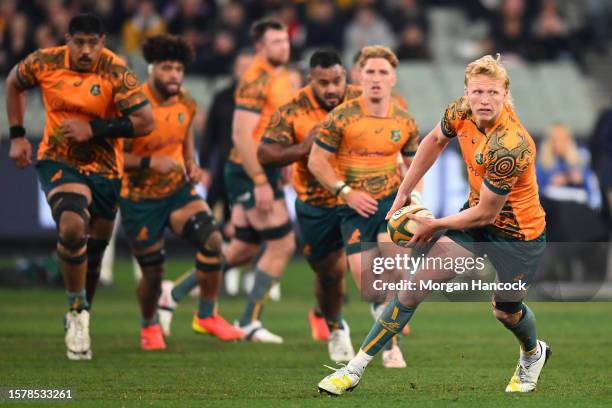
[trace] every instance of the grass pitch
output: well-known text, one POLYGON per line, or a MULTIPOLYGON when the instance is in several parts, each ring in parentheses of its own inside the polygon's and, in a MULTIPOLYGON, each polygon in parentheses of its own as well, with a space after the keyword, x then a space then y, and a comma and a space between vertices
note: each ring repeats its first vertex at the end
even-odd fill
MULTIPOLYGON (((547 407, 610 406, 612 402, 612 344, 611 303, 529 303, 538 318, 539 337, 552 344, 553 356, 544 369, 537 392, 526 395, 509 395, 502 392, 516 365, 518 346, 512 335, 493 319, 488 303, 465 303, 431 302, 422 305, 412 321, 412 332, 401 344, 409 368, 402 370, 383 369, 378 355, 355 391, 339 398, 318 395, 315 384, 330 371, 321 364, 329 364, 325 343, 315 343, 311 339, 305 312, 313 305, 312 285, 313 275, 304 262, 294 262, 288 269, 282 284, 282 301, 269 303, 264 310, 264 322, 269 329, 285 338, 281 346, 241 343, 223 343, 213 338, 192 333, 189 325, 197 302, 191 298, 184 301, 175 314, 172 337, 167 338, 167 351, 146 353, 139 350, 139 315, 129 261, 117 261, 114 288, 100 289, 95 300, 91 325, 93 361, 70 362, 65 356, 62 325, 66 302, 63 291, 38 289, 18 290, 0 289, 0 387, 40 389, 72 388, 78 406, 267 406, 380 406, 384 405, 474 407, 547 407)), ((350 301, 345 310, 345 317, 351 326, 353 342, 357 350, 372 322, 367 306, 359 300, 352 282, 348 282, 350 301)), ((240 299, 222 299, 221 312, 230 322, 239 316, 245 303, 240 299)), ((168 263, 168 277, 175 277, 191 266, 191 261, 174 261, 168 263)), ((63 405, 67 402, 30 402, 17 403, 22 406, 63 405)))

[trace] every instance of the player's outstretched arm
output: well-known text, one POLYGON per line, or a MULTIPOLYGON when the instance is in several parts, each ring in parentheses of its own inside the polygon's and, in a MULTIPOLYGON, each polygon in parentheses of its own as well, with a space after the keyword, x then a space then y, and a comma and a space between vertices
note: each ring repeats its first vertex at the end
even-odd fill
POLYGON ((396 211, 405 205, 408 201, 411 193, 437 159, 451 139, 443 135, 439 122, 434 129, 425 137, 419 145, 417 151, 408 168, 406 175, 399 188, 398 193, 391 208, 387 214, 386 218, 388 218, 396 211))
POLYGON ((5 94, 7 117, 10 128, 11 145, 10 147, 9 156, 18 168, 24 168, 31 163, 32 150, 31 145, 25 137, 25 129, 23 126, 25 111, 25 90, 20 86, 17 74, 17 64, 10 72, 5 82, 5 94))

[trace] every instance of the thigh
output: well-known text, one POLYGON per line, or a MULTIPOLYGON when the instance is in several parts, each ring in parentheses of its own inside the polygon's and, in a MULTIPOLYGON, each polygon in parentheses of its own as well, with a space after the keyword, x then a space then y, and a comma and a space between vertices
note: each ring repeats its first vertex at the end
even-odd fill
POLYGON ((289 221, 289 217, 287 207, 284 199, 277 199, 273 201, 272 211, 267 212, 259 210, 258 208, 254 207, 246 211, 246 215, 248 222, 248 224, 258 231, 276 227, 283 225, 289 221))
POLYGON ((122 226, 132 245, 135 249, 146 248, 159 241, 163 236, 165 229, 168 224, 168 220, 170 213, 170 206, 167 200, 151 200, 133 201, 129 199, 120 199, 120 205, 122 226))
POLYGON ((107 241, 111 238, 113 231, 115 220, 109 220, 109 219, 97 216, 92 216, 90 223, 90 238, 107 241))
POLYGON ((119 204, 119 195, 121 184, 120 180, 116 179, 108 179, 104 177, 96 175, 87 176, 88 184, 92 191, 92 198, 91 211, 92 217, 95 216, 105 218, 114 221, 119 204))
POLYGON ((181 235, 185 225, 188 220, 195 214, 201 212, 205 212, 210 213, 210 209, 204 200, 200 198, 201 199, 194 200, 187 203, 183 206, 179 208, 174 210, 170 215, 169 219, 169 223, 173 232, 178 235, 181 235))
POLYGON ((310 206, 296 199, 296 213, 303 244, 302 252, 311 264, 328 257, 328 255, 336 252, 343 247, 342 236, 340 230, 340 224, 336 213, 335 208, 310 206))

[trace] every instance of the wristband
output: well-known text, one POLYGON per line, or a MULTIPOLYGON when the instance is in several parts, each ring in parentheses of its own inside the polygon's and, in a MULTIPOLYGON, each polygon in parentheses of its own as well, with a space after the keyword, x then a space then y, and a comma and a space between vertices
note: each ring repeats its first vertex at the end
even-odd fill
POLYGON ((352 191, 352 188, 349 186, 345 184, 340 190, 338 195, 342 198, 345 199, 348 194, 352 191))
POLYGON ((107 137, 114 138, 129 138, 134 136, 134 130, 133 125, 128 116, 122 116, 118 118, 104 119, 94 119, 89 122, 92 130, 92 134, 93 138, 103 138, 107 137))
POLYGON ((334 186, 334 195, 337 196, 338 196, 343 188, 348 185, 343 181, 341 180, 337 182, 336 183, 334 186))
POLYGON ((268 181, 266 175, 263 173, 262 172, 255 174, 253 177, 253 182, 256 186, 266 184, 268 181))
POLYGON ((24 137, 26 133, 26 131, 24 127, 20 125, 10 126, 10 140, 12 140, 18 138, 24 137))
POLYGON ((151 158, 151 156, 145 156, 141 158, 140 163, 140 169, 145 169, 150 168, 151 158))
POLYGON ((410 197, 411 199, 411 204, 421 204, 422 202, 422 197, 419 191, 415 190, 414 189, 411 193, 410 197))

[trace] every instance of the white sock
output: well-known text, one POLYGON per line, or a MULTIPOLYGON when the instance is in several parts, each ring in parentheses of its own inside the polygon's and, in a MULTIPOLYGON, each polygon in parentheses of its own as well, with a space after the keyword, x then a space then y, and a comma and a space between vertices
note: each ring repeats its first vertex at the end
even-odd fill
POLYGON ((536 361, 541 357, 542 349, 539 342, 537 344, 536 351, 532 354, 531 355, 521 350, 520 357, 521 361, 524 365, 528 365, 531 364, 536 361))
POLYGON ((348 363, 348 366, 356 370, 361 374, 365 369, 369 363, 374 357, 369 355, 360 349, 356 356, 348 363))

